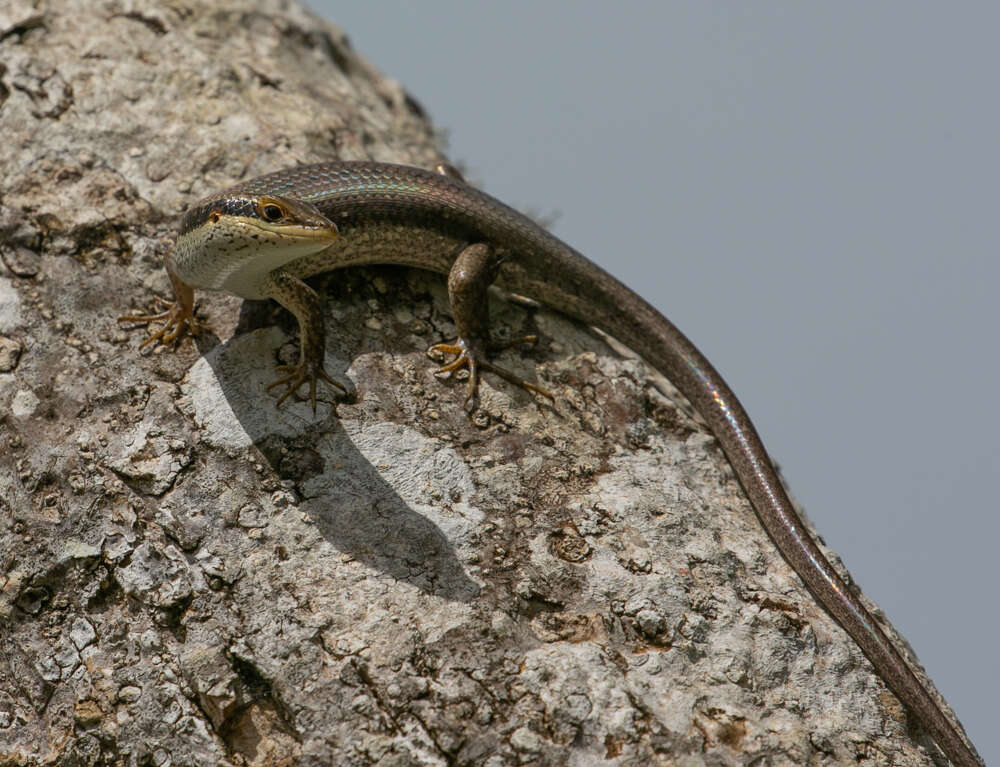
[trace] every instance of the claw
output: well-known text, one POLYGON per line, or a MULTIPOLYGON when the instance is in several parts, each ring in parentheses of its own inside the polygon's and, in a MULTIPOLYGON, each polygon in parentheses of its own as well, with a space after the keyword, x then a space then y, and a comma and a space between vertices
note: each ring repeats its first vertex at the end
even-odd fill
POLYGON ((194 308, 185 306, 179 301, 172 302, 157 296, 154 301, 159 305, 165 307, 164 311, 158 313, 125 315, 118 318, 118 322, 129 322, 143 324, 147 324, 163 322, 163 327, 150 333, 139 346, 140 350, 151 344, 161 343, 167 346, 174 346, 186 328, 194 337, 200 334, 200 326, 195 316, 194 308))
POLYGON ((288 397, 297 392, 303 383, 309 382, 309 395, 314 415, 317 409, 316 386, 317 378, 322 380, 347 395, 348 390, 345 386, 328 375, 321 364, 312 364, 302 361, 295 365, 280 365, 275 367, 278 374, 287 373, 271 383, 265 388, 269 391, 274 388, 285 385, 286 389, 277 400, 276 408, 280 406, 288 397))
MULTIPOLYGON (((515 385, 554 401, 554 396, 545 389, 524 380, 512 373, 480 358, 473 343, 460 338, 453 344, 434 344, 427 351, 428 355, 455 355, 455 359, 440 366, 435 372, 437 374, 452 373, 463 368, 469 371, 469 384, 463 406, 468 413, 474 411, 481 371, 488 371, 515 385)), ((525 336, 510 341, 495 348, 504 349, 516 344, 528 342, 535 343, 537 336, 525 336)))

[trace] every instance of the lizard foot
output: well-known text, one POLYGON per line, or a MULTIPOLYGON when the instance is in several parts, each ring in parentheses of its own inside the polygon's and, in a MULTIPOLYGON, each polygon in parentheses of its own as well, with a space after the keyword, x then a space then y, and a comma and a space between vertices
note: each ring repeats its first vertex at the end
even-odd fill
POLYGON ((117 321, 144 324, 163 322, 163 327, 151 332, 138 348, 142 349, 150 344, 161 343, 167 346, 174 346, 186 328, 194 337, 200 333, 200 326, 196 317, 193 305, 186 305, 179 301, 169 301, 158 296, 154 298, 158 305, 165 309, 161 312, 149 314, 137 314, 120 316, 117 321))
MULTIPOLYGON (((532 392, 542 395, 550 400, 554 400, 554 396, 545 389, 524 380, 512 373, 485 360, 485 356, 478 348, 478 344, 460 338, 453 344, 434 344, 427 351, 428 355, 434 357, 442 355, 455 355, 455 359, 443 365, 434 372, 438 374, 451 373, 463 369, 469 370, 469 384, 463 406, 468 413, 475 409, 481 370, 491 372, 511 383, 532 392)), ((535 343, 537 336, 524 336, 494 347, 501 350, 520 343, 535 343)))
POLYGON ((315 415, 317 405, 316 392, 316 384, 318 378, 347 395, 348 390, 345 386, 328 375, 322 366, 322 362, 314 363, 306 361, 301 361, 295 365, 282 365, 276 366, 276 372, 284 375, 271 383, 266 387, 268 391, 276 387, 285 386, 286 388, 277 401, 276 408, 280 406, 286 399, 297 391, 303 383, 309 382, 309 398, 315 415))

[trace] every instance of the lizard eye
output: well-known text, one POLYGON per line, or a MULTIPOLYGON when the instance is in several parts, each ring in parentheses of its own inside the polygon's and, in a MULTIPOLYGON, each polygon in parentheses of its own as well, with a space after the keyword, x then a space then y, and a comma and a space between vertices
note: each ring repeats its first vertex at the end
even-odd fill
POLYGON ((284 210, 278 205, 274 203, 265 203, 259 207, 260 214, 267 222, 276 222, 285 217, 284 210))

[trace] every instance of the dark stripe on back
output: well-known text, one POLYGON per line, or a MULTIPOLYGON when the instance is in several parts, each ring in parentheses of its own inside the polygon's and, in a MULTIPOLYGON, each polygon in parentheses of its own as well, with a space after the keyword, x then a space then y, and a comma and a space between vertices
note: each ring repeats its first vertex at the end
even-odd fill
POLYGON ((203 201, 188 210, 181 221, 180 234, 185 234, 201 226, 213 211, 226 215, 248 218, 259 218, 255 197, 226 195, 228 196, 216 196, 203 201))

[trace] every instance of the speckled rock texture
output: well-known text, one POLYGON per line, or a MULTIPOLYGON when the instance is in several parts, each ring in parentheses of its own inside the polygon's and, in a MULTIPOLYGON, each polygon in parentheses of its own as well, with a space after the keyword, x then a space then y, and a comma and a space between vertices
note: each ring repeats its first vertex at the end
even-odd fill
POLYGON ((210 332, 172 352, 139 353, 143 331, 119 326, 115 317, 170 293, 160 264, 183 206, 227 183, 301 161, 368 158, 431 166, 442 155, 419 104, 353 52, 340 31, 283 0, 1 0, 0 5, 0 571, 0 765, 559 765, 932 764, 928 745, 850 639, 815 602, 769 543, 713 439, 667 385, 641 363, 566 319, 496 297, 495 323, 501 335, 539 334, 536 348, 503 353, 500 363, 554 391, 554 405, 488 377, 473 417, 462 412, 463 382, 436 379, 423 350, 454 333, 442 278, 396 268, 344 271, 315 281, 327 297, 328 369, 357 389, 353 402, 276 405, 266 388, 276 362, 295 355, 295 323, 285 312, 222 295, 199 296, 210 332))

